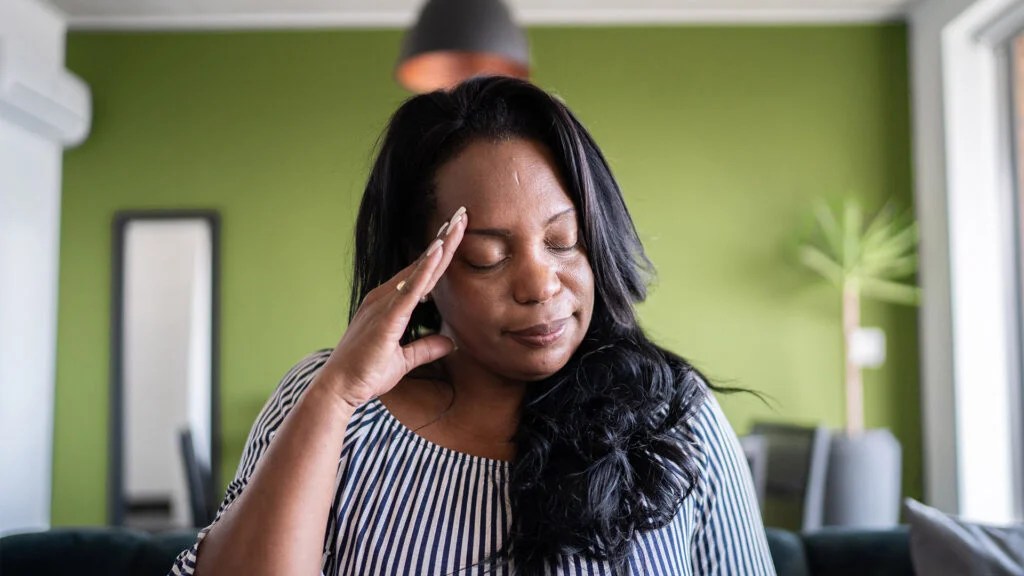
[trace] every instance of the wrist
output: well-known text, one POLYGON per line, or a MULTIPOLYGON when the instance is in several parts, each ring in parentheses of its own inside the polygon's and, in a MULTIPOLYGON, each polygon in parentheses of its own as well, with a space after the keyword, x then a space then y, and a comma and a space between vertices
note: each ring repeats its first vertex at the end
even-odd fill
POLYGON ((358 400, 349 392, 349 388, 345 384, 345 379, 336 377, 328 377, 322 372, 315 379, 311 385, 311 391, 315 390, 319 400, 331 403, 336 410, 349 417, 358 407, 365 403, 358 400))

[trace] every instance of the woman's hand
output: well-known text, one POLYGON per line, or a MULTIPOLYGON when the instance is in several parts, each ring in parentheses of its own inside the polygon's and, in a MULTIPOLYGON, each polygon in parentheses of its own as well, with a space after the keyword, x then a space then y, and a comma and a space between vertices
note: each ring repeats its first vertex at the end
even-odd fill
POLYGON ((333 496, 338 463, 353 409, 388 391, 411 369, 451 353, 455 344, 445 336, 431 335, 401 347, 400 341, 419 299, 433 289, 449 264, 466 228, 465 210, 460 208, 421 257, 382 285, 371 291, 360 305, 343 337, 306 390, 297 375, 279 388, 258 419, 258 425, 265 417, 285 415, 271 444, 260 440, 246 446, 246 467, 238 469, 242 488, 236 487, 229 511, 224 511, 194 554, 195 574, 316 574, 322 564, 325 530, 333 496), (299 400, 285 403, 281 398, 295 398, 295 389, 302 391, 299 400))
POLYGON ((391 389, 411 370, 447 355, 454 349, 454 343, 445 336, 431 335, 402 346, 400 340, 420 299, 431 291, 447 268, 463 236, 467 223, 466 209, 460 208, 442 228, 422 256, 389 280, 372 290, 361 304, 345 333, 325 364, 317 378, 327 384, 353 409, 391 389))

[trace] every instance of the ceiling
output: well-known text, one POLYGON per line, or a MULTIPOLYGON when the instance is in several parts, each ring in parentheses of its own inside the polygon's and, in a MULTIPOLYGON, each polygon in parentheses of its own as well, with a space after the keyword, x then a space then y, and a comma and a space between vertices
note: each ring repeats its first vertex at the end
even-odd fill
MULTIPOLYGON (((49 0, 67 14, 70 27, 76 29, 181 29, 403 27, 411 23, 424 0, 49 0)), ((519 22, 526 24, 579 24, 764 23, 870 22, 901 19, 910 3, 918 0, 505 0, 519 22)))

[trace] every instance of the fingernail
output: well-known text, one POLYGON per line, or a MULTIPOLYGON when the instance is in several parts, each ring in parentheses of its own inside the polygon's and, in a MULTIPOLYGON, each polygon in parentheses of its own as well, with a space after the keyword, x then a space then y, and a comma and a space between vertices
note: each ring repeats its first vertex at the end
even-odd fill
POLYGON ((441 235, 447 236, 447 231, 449 227, 449 223, 445 222, 439 229, 436 235, 435 234, 435 238, 440 238, 443 236, 441 235))
POLYGON ((448 222, 449 226, 449 230, 454 227, 466 212, 466 207, 460 207, 454 214, 448 222))
POLYGON ((442 239, 435 239, 429 246, 424 256, 429 256, 444 244, 442 239))

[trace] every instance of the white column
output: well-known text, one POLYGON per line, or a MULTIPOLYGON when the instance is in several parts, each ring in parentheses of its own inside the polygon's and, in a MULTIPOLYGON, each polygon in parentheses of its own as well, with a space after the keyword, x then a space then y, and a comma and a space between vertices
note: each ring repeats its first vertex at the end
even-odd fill
POLYGON ((912 76, 916 202, 921 229, 921 278, 924 294, 920 322, 926 499, 936 507, 977 521, 1006 522, 1021 514, 1019 450, 1020 423, 1016 392, 1020 385, 1017 364, 1020 352, 1015 338, 1016 298, 1013 274, 1013 222, 1004 156, 1010 152, 1000 146, 1000 99, 995 47, 978 38, 1022 0, 930 0, 915 4, 910 13, 910 60, 912 76))
POLYGON ((63 147, 83 140, 88 128, 90 110, 88 90, 82 82, 64 70, 65 20, 62 14, 38 0, 1 0, 0 5, 0 444, 0 534, 49 527, 50 520, 51 474, 59 248, 61 167, 63 147))

